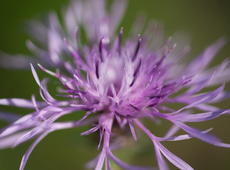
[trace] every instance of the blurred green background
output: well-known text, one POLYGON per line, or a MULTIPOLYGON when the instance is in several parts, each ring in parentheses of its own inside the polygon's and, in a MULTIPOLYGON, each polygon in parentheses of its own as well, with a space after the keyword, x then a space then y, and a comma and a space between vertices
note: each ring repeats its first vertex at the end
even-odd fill
MULTIPOLYGON (((223 36, 230 38, 230 1, 226 0, 148 0, 130 0, 124 21, 123 26, 129 28, 134 20, 140 13, 144 13, 149 19, 153 19, 159 21, 164 24, 167 35, 182 31, 190 37, 192 49, 189 56, 193 57, 200 53, 206 46, 212 43, 217 39, 223 36)), ((67 130, 53 133, 43 140, 34 151, 27 164, 26 170, 85 170, 84 165, 88 160, 93 159, 97 152, 96 147, 98 142, 94 135, 87 137, 80 137, 79 134, 84 129, 80 128, 79 129, 67 130)), ((34 18, 39 19, 51 10, 60 11, 62 7, 68 4, 68 0, 1 0, 0 11, 0 50, 11 54, 28 53, 25 46, 25 40, 29 38, 25 31, 24 23, 34 18)), ((167 147, 173 152, 185 160, 198 170, 230 170, 230 149, 218 148, 194 139, 195 140, 171 143, 166 143, 167 147)), ((11 97, 30 98, 32 93, 37 94, 37 87, 29 71, 0 69, 0 98, 11 97)), ((132 143, 128 147, 123 150, 118 152, 121 158, 129 162, 133 162, 137 164, 146 164, 151 165, 155 164, 152 145, 146 138, 141 136, 142 138, 136 145, 132 143)), ((22 155, 31 142, 28 142, 14 149, 0 150, 0 170, 14 170, 18 169, 22 155)), ((214 133, 225 141, 230 143, 230 120, 228 115, 215 120, 196 126, 201 128, 214 127, 214 133)), ((217 56, 213 64, 219 63, 230 55, 230 41, 217 56)), ((160 133, 164 127, 162 126, 153 125, 154 130, 160 133)), ((219 104, 225 108, 229 108, 229 100, 219 104)), ((21 109, 12 109, 9 111, 27 112, 21 109)), ((2 126, 7 125, 2 122, 2 126)), ((170 169, 175 169, 172 165, 170 169)), ((229 85, 226 89, 230 90, 229 85)))

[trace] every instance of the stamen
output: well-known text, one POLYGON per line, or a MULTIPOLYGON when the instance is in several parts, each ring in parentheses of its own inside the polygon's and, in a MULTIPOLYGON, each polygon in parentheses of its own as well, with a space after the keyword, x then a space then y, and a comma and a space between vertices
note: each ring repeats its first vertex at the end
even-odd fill
POLYGON ((102 63, 103 61, 103 38, 102 38, 99 43, 99 56, 102 63))
POLYGON ((139 72, 141 65, 142 62, 141 59, 140 59, 138 64, 135 70, 133 75, 133 79, 130 85, 130 87, 132 87, 136 80, 138 72, 139 72))
POLYGON ((124 29, 125 28, 121 27, 118 38, 118 49, 117 49, 120 56, 121 52, 121 48, 122 38, 124 30, 124 29))
POLYGON ((95 71, 97 79, 99 79, 99 64, 100 63, 96 62, 95 67, 95 71))
POLYGON ((166 55, 165 55, 163 56, 162 56, 160 60, 156 63, 156 67, 159 67, 163 62, 166 57, 166 55))
POLYGON ((133 75, 135 78, 138 73, 140 69, 142 62, 142 60, 140 59, 136 69, 135 70, 133 75))
POLYGON ((129 86, 132 87, 136 80, 136 78, 135 76, 129 86))
POLYGON ((142 35, 137 35, 139 36, 137 44, 132 58, 132 61, 136 61, 135 60, 138 54, 142 40, 143 40, 141 36, 142 35))
POLYGON ((133 104, 129 104, 131 107, 138 111, 140 111, 140 109, 134 105, 133 104))
POLYGON ((151 73, 156 72, 156 70, 158 70, 160 66, 161 66, 163 62, 166 57, 165 55, 161 57, 159 61, 157 61, 153 68, 152 67, 151 73))

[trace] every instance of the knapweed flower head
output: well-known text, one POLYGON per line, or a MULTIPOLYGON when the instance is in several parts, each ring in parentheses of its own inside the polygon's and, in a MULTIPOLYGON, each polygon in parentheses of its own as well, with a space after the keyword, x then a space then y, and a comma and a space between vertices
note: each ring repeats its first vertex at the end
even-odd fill
MULTIPOLYGON (((21 161, 20 170, 24 169, 29 156, 38 143, 51 132, 63 129, 74 128, 87 125, 90 129, 80 135, 88 135, 99 131, 99 144, 100 152, 96 158, 90 163, 90 167, 99 170, 104 169, 111 170, 111 160, 123 169, 134 170, 155 169, 150 167, 140 167, 127 164, 114 155, 114 150, 118 147, 115 142, 118 137, 113 128, 128 129, 134 140, 138 140, 136 130, 142 131, 152 141, 159 169, 164 170, 168 169, 165 158, 180 170, 193 170, 191 166, 168 150, 163 144, 164 141, 178 141, 196 138, 216 146, 229 148, 230 144, 226 144, 208 133, 213 129, 199 130, 186 124, 188 122, 201 122, 213 119, 222 115, 230 113, 230 109, 220 109, 212 104, 221 101, 228 97, 228 93, 224 91, 224 81, 228 81, 230 71, 227 60, 220 65, 213 68, 207 68, 209 64, 218 51, 224 44, 223 38, 209 47, 195 59, 187 64, 180 62, 188 50, 187 45, 176 43, 173 38, 163 39, 161 26, 152 22, 144 30, 140 24, 135 24, 129 36, 125 39, 123 35, 123 28, 118 27, 126 6, 126 0, 115 0, 107 11, 105 0, 76 0, 64 12, 62 26, 54 13, 50 14, 48 25, 43 25, 37 22, 32 23, 33 33, 40 45, 36 45, 30 41, 26 44, 32 52, 40 57, 36 59, 39 63, 35 66, 52 76, 62 84, 57 89, 57 95, 63 98, 57 99, 50 94, 47 89, 48 79, 40 80, 35 67, 34 63, 30 65, 34 78, 40 89, 40 95, 44 101, 37 101, 33 95, 31 101, 17 98, 7 99, 0 99, 0 104, 33 109, 32 113, 23 116, 2 130, 0 134, 0 148, 14 147, 33 138, 34 142, 25 153, 21 161), (171 122, 172 126, 164 136, 157 136, 143 124, 145 119, 154 120, 159 118, 171 122), (60 121, 61 117, 70 114, 78 114, 78 111, 84 111, 83 117, 75 121, 60 121), (183 104, 178 110, 170 106, 178 104, 183 104), (206 88, 216 86, 214 90, 202 91, 206 88), (176 135, 178 130, 185 131, 183 135, 176 135), (38 47, 47 45, 47 50, 38 47), (142 32, 141 36, 135 32, 142 32)), ((1 114, 2 118, 10 121, 15 118, 9 114, 1 114)), ((17 58, 19 68, 21 60, 25 64, 24 59, 17 58)))

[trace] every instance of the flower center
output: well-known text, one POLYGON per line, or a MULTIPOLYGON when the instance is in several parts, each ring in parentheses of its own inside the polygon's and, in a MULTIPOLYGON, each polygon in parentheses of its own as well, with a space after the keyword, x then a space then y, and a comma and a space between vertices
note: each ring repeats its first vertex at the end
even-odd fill
POLYGON ((121 81, 122 75, 122 60, 120 58, 116 57, 111 57, 107 59, 102 63, 101 62, 100 69, 99 74, 100 74, 103 84, 107 86, 107 85, 119 83, 121 81))

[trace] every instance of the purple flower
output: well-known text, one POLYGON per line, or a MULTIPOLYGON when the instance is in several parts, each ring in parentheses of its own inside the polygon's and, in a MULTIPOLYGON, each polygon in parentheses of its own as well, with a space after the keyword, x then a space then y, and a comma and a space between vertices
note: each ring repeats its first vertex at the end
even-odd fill
MULTIPOLYGON (((48 79, 40 80, 33 63, 30 66, 35 80, 40 88, 40 95, 44 101, 37 101, 33 95, 31 101, 17 98, 7 99, 0 99, 0 104, 31 109, 35 109, 32 113, 19 117, 12 114, 1 113, 0 118, 10 122, 9 126, 2 130, 0 134, 0 148, 14 147, 35 137, 34 142, 23 156, 20 167, 23 170, 32 151, 41 140, 53 131, 87 125, 91 128, 80 135, 88 135, 97 131, 101 134, 98 148, 102 148, 99 155, 87 165, 97 170, 105 169, 110 170, 110 161, 114 162, 123 169, 130 170, 137 170, 154 169, 150 167, 141 167, 128 165, 113 154, 114 150, 119 146, 118 138, 112 128, 128 129, 134 140, 138 140, 135 130, 139 129, 150 138, 153 144, 159 169, 164 170, 168 169, 165 158, 178 168, 184 170, 194 169, 163 146, 162 141, 177 141, 195 138, 216 146, 229 148, 230 144, 226 144, 208 133, 213 129, 199 130, 187 125, 186 122, 201 122, 213 119, 222 115, 230 113, 230 109, 218 109, 213 103, 219 102, 229 97, 229 93, 224 91, 224 81, 228 81, 230 70, 228 61, 224 61, 222 65, 211 68, 207 68, 212 59, 225 42, 222 38, 209 47, 194 60, 186 64, 180 62, 188 50, 188 46, 183 43, 176 43, 173 37, 164 40, 162 30, 158 24, 150 23, 147 29, 143 29, 140 23, 135 24, 131 34, 127 39, 123 39, 123 29, 116 33, 117 28, 125 10, 126 0, 115 0, 109 10, 104 9, 106 5, 104 0, 80 0, 72 2, 65 11, 63 16, 64 26, 61 26, 55 14, 50 14, 48 26, 34 21, 32 33, 40 44, 36 45, 30 41, 27 43, 29 50, 41 58, 29 61, 34 63, 39 62, 38 67, 43 71, 60 81, 61 84, 57 91, 57 95, 61 96, 61 99, 55 99, 47 90, 48 79), (154 135, 144 124, 144 119, 164 119, 172 123, 172 126, 165 135, 161 137, 154 135), (69 114, 77 114, 77 111, 85 111, 84 115, 80 120, 63 122, 58 119, 69 114), (178 104, 184 104, 180 109, 171 108, 169 104, 178 104), (213 86, 220 86, 213 90, 204 93, 204 89, 213 86), (184 131, 184 135, 176 135, 179 129, 184 131), (38 47, 45 44, 49 47, 45 50, 38 47), (135 33, 136 32, 144 32, 142 36, 135 33), (197 114, 195 110, 200 110, 197 114)), ((27 64, 26 59, 18 57, 16 62, 5 62, 6 66, 15 66, 19 68, 27 64)))

